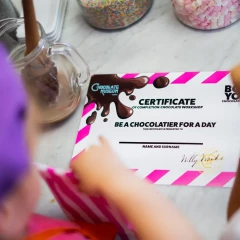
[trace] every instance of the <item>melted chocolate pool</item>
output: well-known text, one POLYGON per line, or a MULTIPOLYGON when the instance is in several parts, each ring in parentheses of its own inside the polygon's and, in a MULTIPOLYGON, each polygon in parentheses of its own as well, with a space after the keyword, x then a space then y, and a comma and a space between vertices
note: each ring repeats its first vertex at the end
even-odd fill
POLYGON ((113 103, 115 104, 117 114, 120 119, 125 119, 130 117, 133 113, 133 109, 129 107, 124 105, 119 99, 119 95, 124 91, 128 96, 133 93, 135 89, 140 89, 144 87, 148 84, 149 78, 144 76, 136 78, 126 79, 122 79, 115 75, 94 75, 91 80, 87 96, 88 98, 88 102, 86 106, 92 103, 96 103, 98 112, 103 106, 101 116, 104 117, 108 116, 110 109, 110 104, 113 103))
POLYGON ((167 77, 162 77, 164 76, 157 78, 156 78, 153 83, 153 85, 154 87, 159 89, 160 88, 164 88, 168 86, 170 81, 169 80, 167 77))
POLYGON ((88 117, 86 121, 87 125, 90 125, 94 123, 96 119, 97 115, 97 112, 95 111, 91 114, 92 115, 88 117))

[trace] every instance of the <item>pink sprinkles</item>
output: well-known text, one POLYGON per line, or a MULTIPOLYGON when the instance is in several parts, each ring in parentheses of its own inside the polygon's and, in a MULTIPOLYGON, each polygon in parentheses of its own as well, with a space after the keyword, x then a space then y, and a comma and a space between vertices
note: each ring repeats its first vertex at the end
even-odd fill
POLYGON ((176 15, 180 21, 189 26, 198 29, 202 29, 206 30, 223 28, 237 21, 240 17, 240 0, 171 0, 175 10, 176 15))

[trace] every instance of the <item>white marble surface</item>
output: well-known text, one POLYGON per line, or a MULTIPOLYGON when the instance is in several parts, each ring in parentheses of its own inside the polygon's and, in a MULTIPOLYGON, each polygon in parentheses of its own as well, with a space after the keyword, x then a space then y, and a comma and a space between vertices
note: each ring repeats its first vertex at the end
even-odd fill
MULTIPOLYGON (((75 0, 69 0, 69 4, 64 25, 61 41, 74 45, 89 64, 92 73, 114 73, 137 72, 174 71, 209 70, 224 70, 230 68, 240 61, 238 53, 240 53, 239 30, 240 21, 229 28, 218 31, 205 32, 193 30, 184 26, 177 21, 173 13, 171 5, 169 0, 155 0, 154 4, 151 10, 144 19, 135 25, 125 30, 110 32, 100 31, 92 28, 85 23, 81 16, 80 9, 75 0)), ((217 240, 225 224, 227 203, 230 191, 230 189, 194 187, 179 187, 157 186, 157 189, 174 201, 179 208, 184 212, 204 238, 208 240, 217 240)), ((40 145, 37 155, 37 160, 51 165, 66 168, 71 156, 78 126, 79 126, 81 113, 81 106, 67 121, 45 130, 41 138, 40 145)), ((53 197, 44 185, 41 201, 38 207, 38 212, 53 216, 64 217, 56 203, 50 203, 53 197)))

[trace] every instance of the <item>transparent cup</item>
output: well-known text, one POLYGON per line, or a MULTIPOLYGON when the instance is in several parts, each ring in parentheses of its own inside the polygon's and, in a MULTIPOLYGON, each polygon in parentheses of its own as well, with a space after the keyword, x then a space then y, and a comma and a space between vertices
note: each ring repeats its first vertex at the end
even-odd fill
POLYGON ((49 42, 46 38, 44 30, 40 23, 38 23, 40 38, 38 45, 31 53, 25 56, 26 46, 25 42, 24 19, 21 18, 17 19, 8 19, 0 21, 0 42, 4 44, 8 50, 10 58, 21 75, 30 98, 33 101, 40 107, 41 117, 40 122, 49 123, 60 121, 68 117, 77 107, 80 101, 81 93, 81 86, 87 83, 90 78, 90 72, 88 66, 75 48, 67 44, 49 42))

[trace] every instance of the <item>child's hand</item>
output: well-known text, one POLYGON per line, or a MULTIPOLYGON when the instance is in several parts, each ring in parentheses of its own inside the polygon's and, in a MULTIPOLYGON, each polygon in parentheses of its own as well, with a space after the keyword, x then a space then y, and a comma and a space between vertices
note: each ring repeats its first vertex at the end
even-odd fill
POLYGON ((116 183, 117 181, 121 181, 121 179, 126 178, 126 175, 130 175, 130 171, 126 170, 119 160, 116 154, 113 152, 108 143, 104 138, 100 138, 100 146, 94 146, 90 147, 87 151, 81 154, 76 160, 71 163, 71 167, 76 176, 80 180, 80 184, 79 186, 80 190, 88 194, 93 195, 104 194, 106 188, 113 186, 112 184, 116 183))
POLYGON ((198 240, 200 239, 198 235, 192 228, 188 221, 183 217, 178 212, 170 202, 162 196, 150 185, 135 176, 129 171, 125 169, 104 138, 100 138, 101 146, 93 146, 84 153, 79 156, 76 160, 72 162, 71 166, 74 172, 80 181, 80 190, 85 192, 90 195, 102 195, 108 202, 119 210, 127 220, 131 223, 140 239, 144 240, 155 239, 185 239, 198 240), (172 230, 174 225, 174 231, 172 230))

